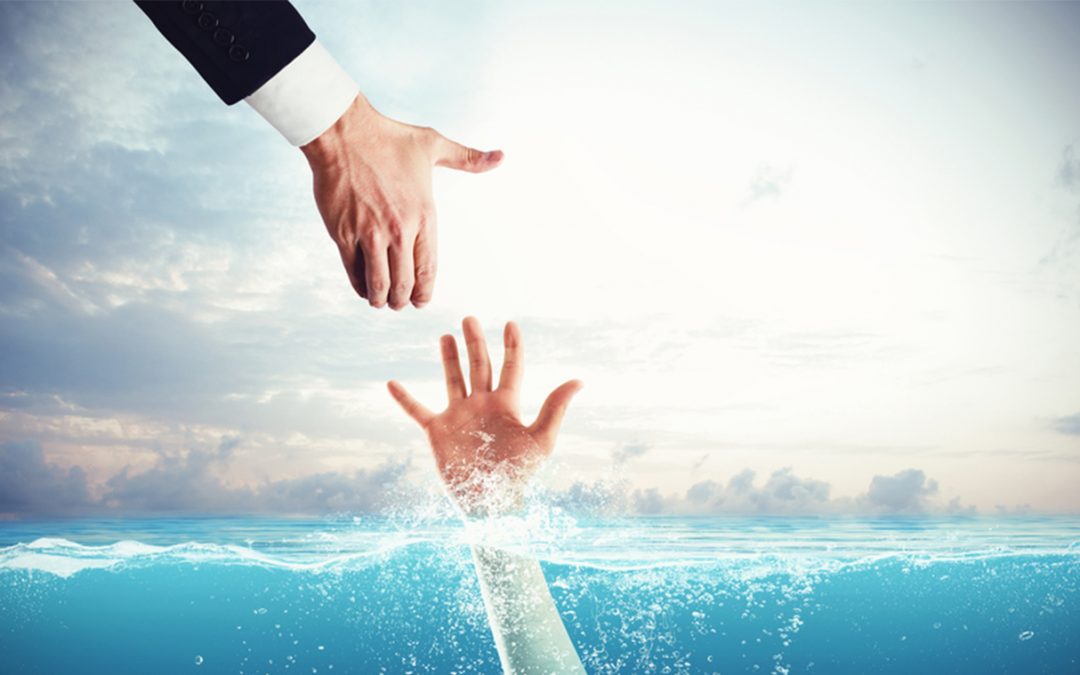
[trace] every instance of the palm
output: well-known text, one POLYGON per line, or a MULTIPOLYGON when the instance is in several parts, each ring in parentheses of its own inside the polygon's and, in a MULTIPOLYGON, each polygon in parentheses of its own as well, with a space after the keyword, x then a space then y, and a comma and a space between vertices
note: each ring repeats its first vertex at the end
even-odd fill
POLYGON ((440 343, 450 405, 441 413, 435 414, 416 401, 396 382, 389 383, 390 392, 406 411, 427 433, 441 476, 454 495, 466 508, 478 498, 489 496, 483 493, 508 487, 512 490, 521 486, 553 448, 558 428, 570 399, 580 386, 578 381, 567 382, 549 395, 536 421, 527 427, 520 419, 518 392, 522 375, 522 349, 519 331, 514 323, 508 323, 504 332, 505 355, 498 388, 492 389, 491 365, 479 323, 470 316, 463 323, 469 358, 471 393, 467 392, 458 357, 456 342, 452 336, 443 336, 440 343), (500 486, 493 485, 492 478, 500 478, 500 486))

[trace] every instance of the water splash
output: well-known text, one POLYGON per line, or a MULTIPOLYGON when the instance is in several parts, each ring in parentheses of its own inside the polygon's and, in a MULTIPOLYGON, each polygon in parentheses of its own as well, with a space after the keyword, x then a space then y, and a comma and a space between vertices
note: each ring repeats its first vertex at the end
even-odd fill
POLYGON ((845 672, 845 663, 875 663, 875 671, 1022 669, 1037 661, 1048 672, 1074 669, 1080 548, 1080 522, 1050 519, 858 520, 661 518, 581 521, 558 509, 529 508, 520 514, 464 526, 452 513, 437 510, 385 518, 282 520, 73 521, 62 523, 5 523, 0 530, 0 609, 9 632, 0 635, 0 647, 16 664, 51 663, 52 672, 137 672, 107 659, 110 653, 132 648, 132 634, 147 648, 142 658, 168 673, 201 666, 247 673, 271 670, 353 672, 364 663, 364 672, 491 672, 498 667, 469 551, 472 542, 538 556, 563 618, 590 673, 845 672), (85 664, 50 648, 53 627, 94 637, 78 651, 85 664), (948 650, 959 643, 978 645, 976 649, 948 650))

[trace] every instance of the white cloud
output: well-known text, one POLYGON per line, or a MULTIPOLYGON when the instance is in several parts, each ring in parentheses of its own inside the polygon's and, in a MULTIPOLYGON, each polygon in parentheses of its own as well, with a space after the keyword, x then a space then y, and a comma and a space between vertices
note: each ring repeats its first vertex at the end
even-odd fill
POLYGON ((921 513, 927 509, 927 500, 938 493, 938 482, 927 478, 923 471, 916 469, 907 469, 891 476, 879 475, 874 477, 863 500, 869 508, 887 513, 921 513))
POLYGON ((865 492, 853 498, 831 496, 831 485, 826 481, 798 476, 789 466, 772 472, 761 484, 752 469, 745 469, 732 475, 725 483, 711 479, 695 482, 683 494, 667 493, 656 487, 636 488, 627 481, 574 482, 568 488, 546 495, 556 504, 572 512, 615 515, 703 514, 744 515, 906 515, 932 513, 973 515, 977 510, 957 497, 944 501, 938 499, 937 481, 927 478, 923 471, 911 468, 892 475, 875 475, 865 492))
MULTIPOLYGON (((273 475, 261 476, 241 445, 225 477, 244 486, 304 476, 294 459, 306 450, 319 467, 370 470, 393 448, 417 446, 418 438, 380 388, 384 378, 403 378, 436 407, 442 400, 435 340, 469 312, 484 319, 494 345, 502 319, 521 319, 527 343, 526 413, 533 413, 550 387, 575 375, 588 383, 568 418, 564 446, 597 473, 619 458, 629 505, 687 507, 687 467, 708 452, 693 477, 705 502, 789 512, 858 497, 869 479, 916 463, 942 483, 973 491, 983 509, 1002 501, 1080 509, 1063 487, 1052 501, 1029 481, 1001 490, 967 463, 992 454, 1002 477, 1010 465, 1067 485, 1080 479, 1069 421, 1080 371, 1080 321, 1077 317, 1075 151, 1080 95, 1063 63, 1075 63, 1076 46, 1043 31, 1017 31, 970 6, 945 15, 933 6, 796 8, 643 7, 637 13, 580 4, 453 9, 309 2, 300 9, 381 109, 477 145, 507 150, 506 165, 484 177, 437 171, 442 258, 435 303, 422 313, 374 313, 352 297, 312 203, 303 158, 243 106, 227 110, 133 6, 109 13, 84 5, 3 4, 0 142, 0 438, 40 440, 45 459, 86 469, 92 495, 123 457, 136 473, 154 466, 153 438, 175 451, 187 429, 201 442, 243 430, 246 442, 271 452, 273 475), (918 48, 896 43, 883 16, 918 17, 918 48), (742 491, 718 478, 734 461, 767 477, 742 491), (803 481, 784 465, 828 479, 803 481)), ((1038 28, 1057 10, 1018 5, 1001 11, 1038 28)), ((886 505, 888 480, 873 492, 886 505)))

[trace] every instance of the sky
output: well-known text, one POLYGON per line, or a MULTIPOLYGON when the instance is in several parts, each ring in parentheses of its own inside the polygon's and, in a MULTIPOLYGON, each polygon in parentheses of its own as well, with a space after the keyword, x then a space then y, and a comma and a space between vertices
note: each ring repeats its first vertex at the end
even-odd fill
POLYGON ((572 376, 584 380, 537 494, 570 510, 652 514, 1079 513, 1080 503, 1080 92, 1080 3, 599 3, 400 3, 300 1, 294 4, 380 112, 507 156, 499 170, 480 176, 436 171, 441 261, 434 301, 421 311, 373 311, 352 293, 314 206, 306 160, 245 104, 226 107, 132 3, 0 3, 0 517, 198 513, 369 513, 443 501, 423 435, 389 398, 383 383, 396 378, 436 410, 444 403, 436 339, 474 313, 497 345, 503 321, 518 320, 526 342, 525 415, 534 415, 548 390, 572 376))

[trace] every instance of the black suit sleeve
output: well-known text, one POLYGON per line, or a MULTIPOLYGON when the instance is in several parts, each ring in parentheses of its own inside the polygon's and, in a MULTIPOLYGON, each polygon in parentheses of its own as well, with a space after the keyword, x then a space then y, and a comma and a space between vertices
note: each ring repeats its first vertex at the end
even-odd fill
POLYGON ((314 41, 315 36, 292 5, 285 1, 135 1, 169 42, 187 59, 222 100, 230 105, 251 94, 305 50, 314 41))

